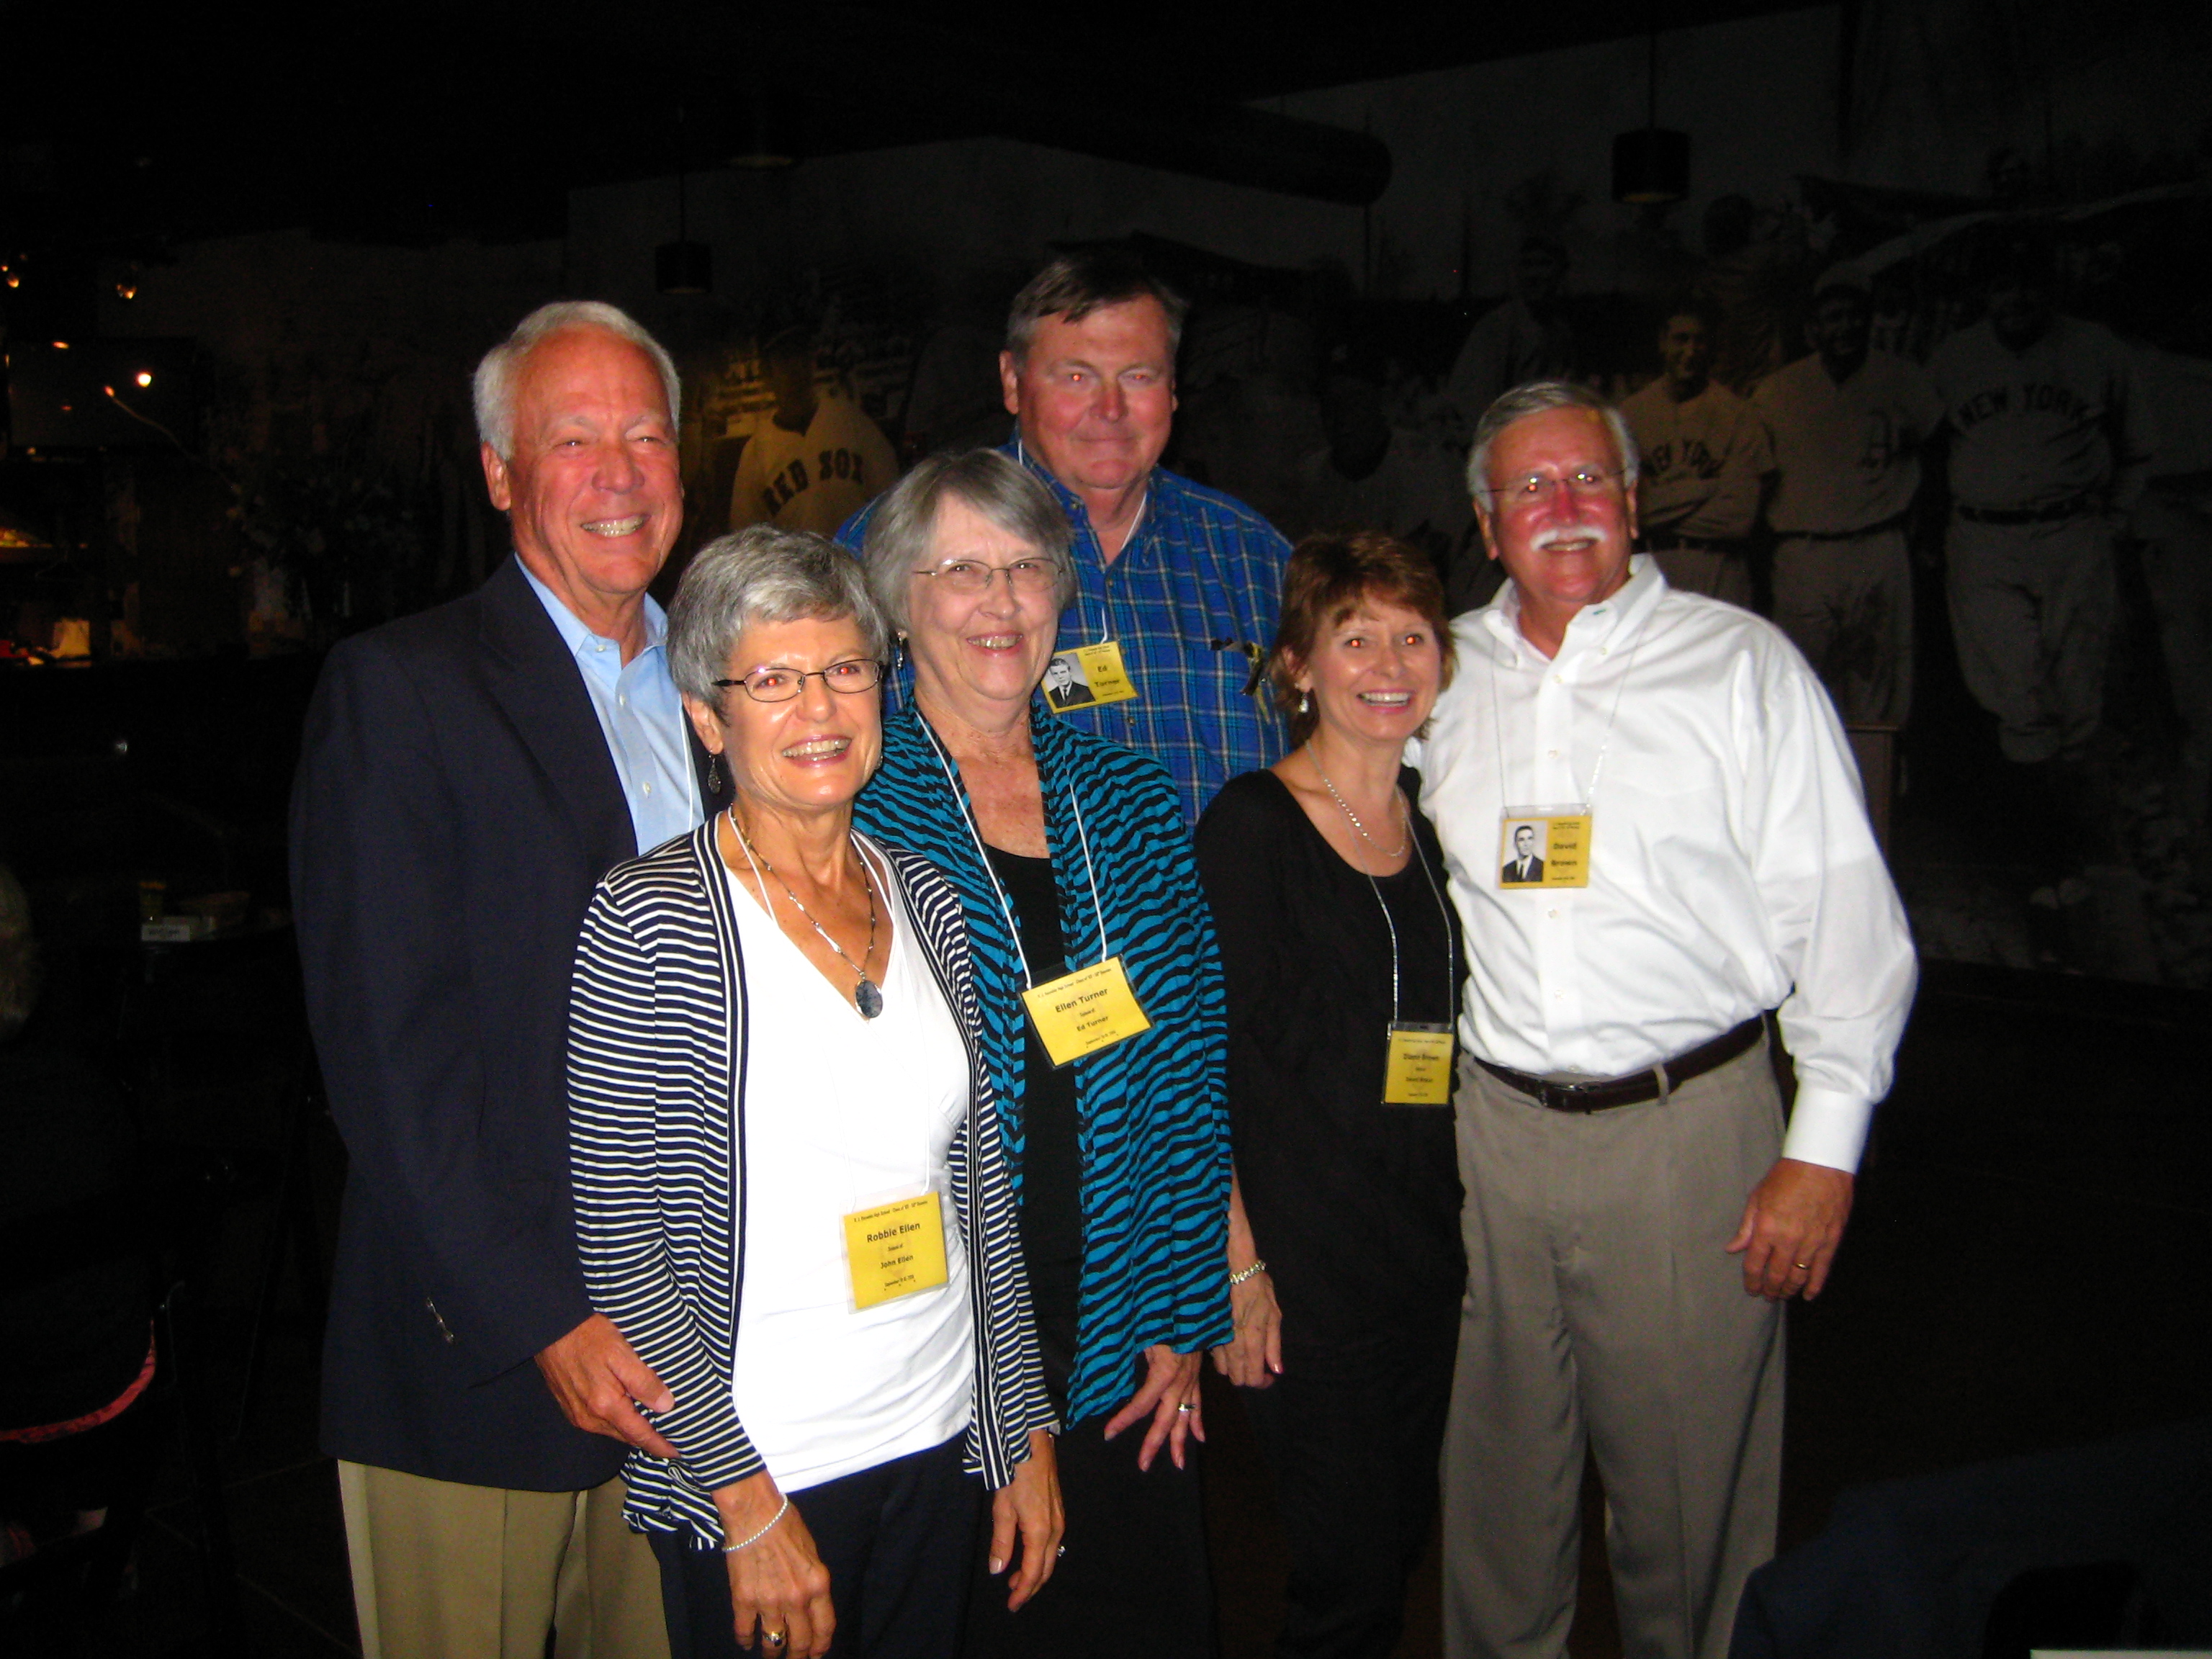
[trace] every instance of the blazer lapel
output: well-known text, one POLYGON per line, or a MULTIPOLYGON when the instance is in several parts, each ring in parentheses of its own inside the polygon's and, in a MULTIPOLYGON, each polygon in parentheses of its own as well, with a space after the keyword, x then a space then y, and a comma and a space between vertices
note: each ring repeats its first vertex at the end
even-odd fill
POLYGON ((580 672, 516 558, 511 555, 482 588, 482 629, 489 690, 563 804, 597 875, 637 852, 635 831, 615 765, 580 672))

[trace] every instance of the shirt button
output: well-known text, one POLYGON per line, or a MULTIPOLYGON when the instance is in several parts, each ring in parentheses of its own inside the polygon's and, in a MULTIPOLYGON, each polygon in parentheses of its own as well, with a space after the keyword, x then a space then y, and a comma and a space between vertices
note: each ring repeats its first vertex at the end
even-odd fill
POLYGON ((1547 757, 1555 759, 1559 757, 1559 751, 1556 749, 1551 749, 1547 751, 1547 757))
POLYGON ((1552 919, 1557 920, 1561 913, 1556 908, 1547 910, 1547 915, 1552 919))
POLYGON ((1555 990, 1553 994, 1553 997, 1555 1001, 1564 1000, 1564 991, 1555 990))
POLYGON ((626 694, 617 694, 617 707, 627 708, 627 698, 626 694))
POLYGON ((644 796, 650 797, 653 792, 653 784, 649 781, 644 781, 641 786, 641 792, 644 796))

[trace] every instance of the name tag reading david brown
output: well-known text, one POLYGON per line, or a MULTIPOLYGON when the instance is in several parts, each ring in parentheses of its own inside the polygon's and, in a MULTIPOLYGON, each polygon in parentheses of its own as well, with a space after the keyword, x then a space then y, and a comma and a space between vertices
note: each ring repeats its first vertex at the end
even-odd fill
POLYGON ((945 1284, 949 1279, 939 1194, 933 1191, 844 1216, 843 1221, 855 1311, 945 1284))
POLYGON ((1040 1039, 1054 1066, 1060 1066, 1152 1028, 1137 1001, 1118 956, 1026 990, 1022 995, 1040 1039))
POLYGON ((1499 844, 1500 889, 1585 888, 1589 883, 1593 817, 1587 803, 1557 805, 1508 806, 1502 814, 1499 844))

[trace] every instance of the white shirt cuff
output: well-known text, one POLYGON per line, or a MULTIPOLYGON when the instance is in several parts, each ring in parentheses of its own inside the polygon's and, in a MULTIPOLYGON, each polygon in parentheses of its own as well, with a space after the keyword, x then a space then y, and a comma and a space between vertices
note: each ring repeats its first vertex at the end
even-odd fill
POLYGON ((1801 1085, 1796 1097, 1783 1150, 1783 1157, 1856 1173, 1873 1115, 1873 1102, 1841 1091, 1801 1085))

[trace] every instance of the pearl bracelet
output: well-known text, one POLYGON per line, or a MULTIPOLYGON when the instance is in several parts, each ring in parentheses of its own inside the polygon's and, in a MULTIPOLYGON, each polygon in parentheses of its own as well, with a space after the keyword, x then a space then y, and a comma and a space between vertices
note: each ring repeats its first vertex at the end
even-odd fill
POLYGON ((790 1499, 787 1492, 779 1509, 770 1521, 751 1535, 737 1543, 725 1545, 722 1551, 726 1554, 732 1554, 742 1551, 757 1542, 778 1524, 790 1508, 790 1499))
POLYGON ((1267 1271, 1267 1265, 1264 1260, 1255 1259, 1250 1265, 1241 1270, 1229 1273, 1227 1281, 1232 1287, 1243 1284, 1256 1274, 1267 1271))

